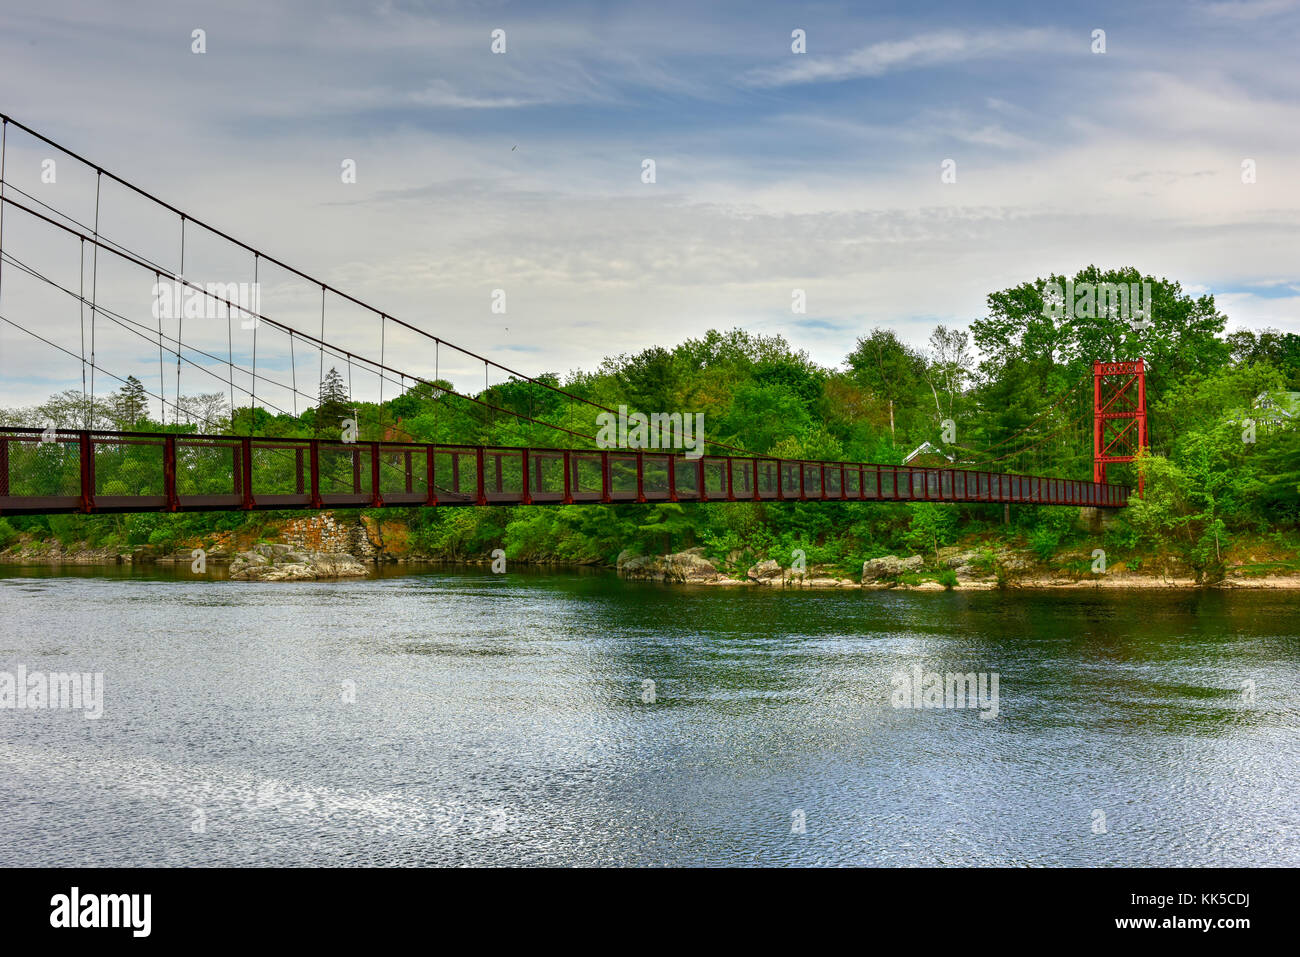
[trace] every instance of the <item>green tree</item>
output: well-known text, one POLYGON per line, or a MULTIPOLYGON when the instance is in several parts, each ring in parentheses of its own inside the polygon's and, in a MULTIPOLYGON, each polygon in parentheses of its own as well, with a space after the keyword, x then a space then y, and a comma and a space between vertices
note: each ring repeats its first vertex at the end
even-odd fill
POLYGON ((929 391, 925 381, 926 363, 919 353, 902 343, 892 331, 876 328, 867 336, 858 339, 855 349, 847 357, 846 362, 855 381, 878 397, 890 410, 890 437, 896 436, 900 418, 906 416, 909 426, 912 422, 911 412, 918 407, 921 390, 929 391))
POLYGON ((343 377, 335 367, 331 367, 321 382, 315 425, 317 434, 335 429, 344 418, 350 417, 352 409, 349 395, 343 377))
POLYGON ((145 417, 147 411, 148 395, 140 380, 129 374, 122 387, 110 396, 107 403, 109 417, 118 430, 131 430, 136 428, 145 417))
POLYGON ((909 547, 932 552, 937 560, 939 547, 951 544, 956 539, 957 525, 957 513, 951 506, 922 502, 910 504, 911 520, 905 539, 909 547))

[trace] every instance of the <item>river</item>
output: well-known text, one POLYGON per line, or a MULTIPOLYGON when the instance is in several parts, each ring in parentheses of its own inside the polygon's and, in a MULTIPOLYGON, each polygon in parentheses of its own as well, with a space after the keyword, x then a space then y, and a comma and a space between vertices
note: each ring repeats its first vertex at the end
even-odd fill
POLYGON ((628 584, 605 572, 441 570, 334 583, 242 583, 129 569, 0 569, 0 671, 103 673, 103 717, 68 709, 0 708, 0 865, 1248 865, 1300 865, 1300 592, 969 592, 789 591, 628 584), (900 680, 919 671, 997 676, 997 708, 898 707, 900 680))

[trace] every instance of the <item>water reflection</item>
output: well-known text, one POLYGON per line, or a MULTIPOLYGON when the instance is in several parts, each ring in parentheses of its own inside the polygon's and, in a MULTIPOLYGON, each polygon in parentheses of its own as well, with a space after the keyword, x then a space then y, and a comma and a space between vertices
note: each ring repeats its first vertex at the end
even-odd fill
POLYGON ((441 569, 341 583, 241 583, 196 578, 185 565, 175 571, 6 569, 0 579, 0 669, 92 670, 106 673, 105 718, 92 722, 67 713, 0 710, 0 863, 729 864, 1300 864, 1294 784, 1300 765, 1300 595, 1274 593, 982 593, 782 592, 628 584, 602 572, 543 571, 494 576, 481 569, 441 569), (986 722, 973 710, 893 709, 890 676, 916 664, 931 672, 996 672, 1000 677, 999 719, 986 722), (1095 810, 1105 811, 1106 833, 1093 833, 1095 810), (806 819, 806 833, 791 833, 795 811, 806 819), (1253 682, 1255 703, 1243 701, 1243 682, 1253 682))

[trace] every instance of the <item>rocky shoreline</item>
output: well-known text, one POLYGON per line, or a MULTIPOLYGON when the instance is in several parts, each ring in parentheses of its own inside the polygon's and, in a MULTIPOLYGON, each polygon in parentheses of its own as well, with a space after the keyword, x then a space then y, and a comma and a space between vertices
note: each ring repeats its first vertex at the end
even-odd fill
MULTIPOLYGON (((747 562, 745 553, 733 552, 723 560, 710 559, 701 547, 660 555, 637 555, 627 550, 619 554, 613 568, 625 580, 708 586, 814 589, 891 589, 915 591, 1084 588, 1099 589, 1300 589, 1300 574, 1248 574, 1232 567, 1221 581, 1198 580, 1192 570, 1171 560, 1135 570, 1118 561, 1102 573, 1092 573, 1091 555, 1062 553, 1049 566, 1023 550, 1001 547, 942 547, 935 555, 883 556, 864 561, 860 573, 813 563, 802 568, 770 559, 747 562)), ((311 581, 366 577, 383 564, 487 565, 491 558, 431 556, 393 548, 393 537, 377 524, 358 522, 355 527, 335 526, 331 517, 314 519, 308 535, 294 528, 288 542, 243 544, 222 536, 166 553, 150 546, 136 546, 129 551, 24 539, 0 553, 0 565, 92 566, 97 565, 193 565, 196 548, 203 547, 206 564, 228 567, 231 581, 311 581)), ((511 560, 512 565, 550 567, 582 564, 544 558, 511 560)))
POLYGON ((1046 568, 1015 551, 964 550, 955 548, 940 549, 933 562, 920 555, 881 557, 864 561, 860 578, 847 577, 826 565, 810 565, 802 570, 783 566, 771 558, 752 565, 742 575, 729 573, 707 558, 702 547, 660 556, 638 556, 626 551, 618 556, 616 570, 623 579, 708 586, 750 586, 805 589, 854 588, 872 590, 896 589, 916 591, 1085 588, 1130 589, 1183 589, 1206 588, 1247 589, 1300 589, 1300 575, 1229 575, 1220 581, 1200 581, 1186 570, 1166 566, 1154 574, 1136 572, 1121 565, 1105 572, 1078 574, 1046 568))

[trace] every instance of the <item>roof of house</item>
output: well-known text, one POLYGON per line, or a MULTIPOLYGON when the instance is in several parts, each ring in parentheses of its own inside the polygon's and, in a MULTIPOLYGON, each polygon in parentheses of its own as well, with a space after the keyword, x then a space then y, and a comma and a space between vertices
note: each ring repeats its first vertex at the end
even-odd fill
POLYGON ((928 441, 925 441, 908 455, 904 459, 902 464, 906 465, 910 463, 919 456, 923 454, 932 454, 940 456, 949 461, 954 461, 953 456, 947 455, 941 450, 928 441))

